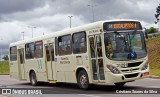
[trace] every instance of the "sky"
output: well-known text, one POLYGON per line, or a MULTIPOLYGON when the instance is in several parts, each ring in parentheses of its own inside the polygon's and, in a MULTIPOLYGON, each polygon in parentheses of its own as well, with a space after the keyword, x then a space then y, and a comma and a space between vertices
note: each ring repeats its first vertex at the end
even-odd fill
POLYGON ((71 18, 72 22, 72 27, 76 27, 79 26, 93 22, 93 20, 92 7, 87 5, 93 5, 94 18, 94 22, 103 20, 118 19, 134 19, 139 20, 142 24, 143 26, 148 28, 152 26, 158 28, 158 24, 154 24, 155 20, 156 20, 154 15, 156 12, 156 7, 160 4, 160 0, 0 0, 0 47, 2 50, 0 54, 5 55, 9 54, 8 53, 8 48, 10 43, 17 41, 23 40, 23 33, 21 32, 24 32, 24 39, 31 39, 32 37, 32 31, 33 33, 33 37, 36 37, 62 30, 71 28, 70 27, 70 20, 68 16, 74 16, 71 18))

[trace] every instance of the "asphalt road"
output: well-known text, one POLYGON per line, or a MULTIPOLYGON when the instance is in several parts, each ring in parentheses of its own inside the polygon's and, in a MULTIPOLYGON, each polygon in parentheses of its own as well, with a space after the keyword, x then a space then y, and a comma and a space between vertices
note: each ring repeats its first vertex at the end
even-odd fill
MULTIPOLYGON (((0 75, 0 88, 31 88, 42 89, 47 93, 52 93, 52 94, 34 95, 29 95, 29 97, 73 97, 71 96, 76 97, 133 97, 137 96, 144 97, 152 97, 150 96, 159 97, 160 95, 160 94, 132 94, 124 93, 122 94, 118 92, 121 91, 134 91, 132 90, 139 91, 140 90, 144 91, 145 89, 149 89, 149 90, 153 89, 156 90, 154 91, 159 90, 160 93, 160 79, 145 78, 145 79, 138 80, 134 82, 127 83, 123 88, 117 88, 113 85, 94 85, 88 90, 82 90, 77 87, 77 85, 73 84, 60 83, 56 84, 42 83, 41 82, 39 86, 31 86, 29 82, 27 81, 17 81, 19 80, 9 78, 9 75, 0 75)), ((0 95, 0 97, 2 96, 3 97, 28 97, 28 95, 19 95, 13 94, 15 95, 0 95)))

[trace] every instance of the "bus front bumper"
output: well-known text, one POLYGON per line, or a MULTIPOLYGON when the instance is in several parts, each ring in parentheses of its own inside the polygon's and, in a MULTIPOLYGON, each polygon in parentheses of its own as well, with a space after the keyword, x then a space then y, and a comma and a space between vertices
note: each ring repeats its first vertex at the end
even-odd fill
POLYGON ((106 78, 107 83, 112 84, 113 83, 128 82, 134 81, 140 79, 145 78, 149 76, 149 70, 142 70, 144 71, 134 72, 129 73, 117 74, 113 74, 112 72, 108 72, 105 78, 106 78))

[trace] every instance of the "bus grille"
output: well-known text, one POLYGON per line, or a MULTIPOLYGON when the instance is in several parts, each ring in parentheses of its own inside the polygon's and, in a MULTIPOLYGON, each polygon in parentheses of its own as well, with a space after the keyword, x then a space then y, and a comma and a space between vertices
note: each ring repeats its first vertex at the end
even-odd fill
POLYGON ((142 62, 138 62, 134 63, 128 63, 128 67, 135 67, 139 66, 142 62))
POLYGON ((126 73, 125 78, 130 78, 137 77, 139 73, 134 73, 136 74, 127 74, 126 73))
MULTIPOLYGON (((130 69, 125 69, 127 70, 120 70, 123 72, 131 72, 130 69)), ((135 68, 135 70, 134 68, 132 72, 138 70, 139 70, 139 68, 135 68)))

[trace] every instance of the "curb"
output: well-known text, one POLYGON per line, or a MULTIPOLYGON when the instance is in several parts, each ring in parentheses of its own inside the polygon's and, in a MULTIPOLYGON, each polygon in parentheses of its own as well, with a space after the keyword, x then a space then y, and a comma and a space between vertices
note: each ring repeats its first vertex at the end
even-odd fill
POLYGON ((9 74, 0 74, 1 75, 11 75, 9 74))
POLYGON ((5 95, 0 94, 0 97, 11 97, 13 96, 5 95))
POLYGON ((160 79, 160 76, 150 75, 149 74, 149 78, 158 79, 160 79))

